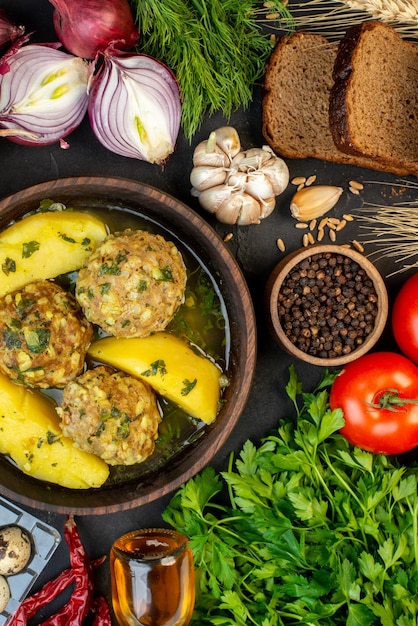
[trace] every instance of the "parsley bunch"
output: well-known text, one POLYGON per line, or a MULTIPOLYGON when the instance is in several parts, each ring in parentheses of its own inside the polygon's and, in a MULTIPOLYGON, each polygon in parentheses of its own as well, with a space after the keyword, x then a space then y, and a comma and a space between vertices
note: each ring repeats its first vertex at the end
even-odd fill
POLYGON ((281 626, 285 625, 410 626, 418 624, 418 468, 405 466, 383 455, 374 455, 352 446, 338 432, 344 422, 341 409, 331 411, 328 403, 329 391, 334 375, 326 372, 314 393, 304 393, 292 365, 286 392, 296 407, 297 419, 286 419, 257 446, 247 440, 237 459, 231 459, 228 471, 217 474, 210 466, 179 489, 164 512, 164 520, 190 537, 195 559, 197 579, 197 598, 192 624, 281 626))

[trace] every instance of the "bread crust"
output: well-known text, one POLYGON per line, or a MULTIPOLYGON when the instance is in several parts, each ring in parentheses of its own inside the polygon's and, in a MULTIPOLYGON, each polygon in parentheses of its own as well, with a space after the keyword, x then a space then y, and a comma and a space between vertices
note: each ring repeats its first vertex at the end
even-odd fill
POLYGON ((350 88, 353 66, 353 59, 359 38, 364 29, 365 24, 360 24, 352 27, 348 30, 339 45, 333 70, 333 85, 330 91, 329 106, 329 120, 331 133, 335 146, 340 150, 348 154, 357 155, 361 156, 361 152, 355 148, 350 132, 348 121, 347 94, 350 88))
MULTIPOLYGON (((401 136, 402 127, 392 125, 392 120, 385 122, 392 114, 388 105, 383 105, 380 117, 382 128, 381 132, 388 138, 393 131, 393 154, 389 152, 381 142, 371 136, 367 142, 363 141, 368 126, 376 125, 377 111, 366 110, 363 116, 365 128, 360 130, 359 119, 358 99, 354 96, 360 81, 354 82, 355 72, 364 72, 362 89, 374 92, 376 107, 382 99, 383 91, 386 87, 382 84, 382 92, 374 91, 372 84, 373 61, 363 58, 361 45, 365 37, 372 36, 374 30, 378 37, 389 37, 397 48, 403 47, 404 52, 411 55, 411 62, 418 70, 418 45, 404 40, 392 27, 382 22, 372 20, 349 28, 339 44, 333 71, 333 85, 330 92, 329 103, 329 122, 331 134, 335 145, 339 150, 349 155, 368 157, 380 164, 387 165, 389 172, 403 169, 409 174, 418 174, 418 144, 414 153, 409 148, 414 145, 414 138, 409 135, 407 113, 405 113, 404 151, 397 147, 395 136, 396 128, 401 136)), ((391 81, 393 91, 401 92, 391 81)), ((376 49, 383 40, 376 39, 376 49)), ((387 82, 391 80, 391 75, 387 75, 387 82)), ((405 79, 406 85, 413 82, 405 79)), ((399 108, 403 106, 400 98, 399 108)), ((418 118, 418 108, 416 114, 418 118)))

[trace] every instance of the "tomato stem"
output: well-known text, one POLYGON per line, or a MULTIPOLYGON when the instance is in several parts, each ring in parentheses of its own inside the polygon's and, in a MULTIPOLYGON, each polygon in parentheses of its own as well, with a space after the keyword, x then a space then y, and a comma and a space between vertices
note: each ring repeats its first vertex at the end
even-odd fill
POLYGON ((375 397, 375 402, 365 404, 376 409, 383 409, 391 411, 395 411, 401 409, 404 405, 409 404, 418 404, 418 399, 407 398, 403 398, 399 397, 399 391, 396 389, 388 388, 388 389, 378 392, 375 397))

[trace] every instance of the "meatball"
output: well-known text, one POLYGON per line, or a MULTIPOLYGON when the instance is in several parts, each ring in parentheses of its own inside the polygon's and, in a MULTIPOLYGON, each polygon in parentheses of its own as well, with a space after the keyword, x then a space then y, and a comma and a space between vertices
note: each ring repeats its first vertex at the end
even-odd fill
POLYGON ((0 299, 0 370, 15 382, 29 386, 42 388, 63 387, 82 372, 87 349, 91 341, 94 327, 84 318, 81 310, 74 297, 61 288, 58 284, 46 280, 29 284, 7 295, 0 299))
POLYGON ((178 307, 184 300, 186 280, 186 271, 181 254, 174 244, 166 240, 162 236, 142 231, 127 230, 122 233, 109 236, 89 258, 84 266, 79 272, 76 284, 76 297, 87 319, 100 327, 108 334, 120 337, 145 337, 154 332, 164 330, 173 317, 178 307))
POLYGON ((64 434, 73 439, 78 447, 100 457, 109 465, 130 465, 144 461, 154 450, 161 416, 155 394, 148 384, 119 371, 115 372, 104 366, 99 366, 86 372, 64 388, 61 406, 56 408, 62 422, 61 426, 64 434))

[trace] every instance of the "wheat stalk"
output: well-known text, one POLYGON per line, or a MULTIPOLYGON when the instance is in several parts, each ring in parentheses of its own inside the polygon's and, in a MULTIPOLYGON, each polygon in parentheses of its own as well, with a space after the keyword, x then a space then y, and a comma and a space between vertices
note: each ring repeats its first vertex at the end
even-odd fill
MULTIPOLYGON (((397 203, 391 206, 374 203, 365 203, 356 218, 360 223, 360 231, 359 235, 364 245, 373 245, 376 249, 366 256, 378 258, 391 257, 399 267, 387 277, 418 267, 418 243, 417 239, 418 223, 418 201, 413 200, 397 203)), ((392 184, 391 188, 409 189, 413 190, 418 189, 418 182, 405 180, 392 184)), ((366 181, 372 184, 388 185, 386 183, 375 181, 366 181)))
POLYGON ((317 0, 295 1, 291 0, 288 4, 296 28, 318 33, 332 41, 339 40, 350 26, 362 23, 365 19, 379 19, 391 25, 402 37, 412 40, 418 40, 418 6, 416 0, 317 0))

